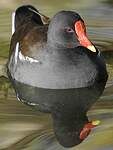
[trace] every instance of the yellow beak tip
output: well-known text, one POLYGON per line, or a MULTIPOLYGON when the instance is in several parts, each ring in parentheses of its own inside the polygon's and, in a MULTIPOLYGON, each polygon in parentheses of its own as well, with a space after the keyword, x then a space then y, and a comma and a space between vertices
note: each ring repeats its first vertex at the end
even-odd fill
POLYGON ((91 46, 86 47, 93 52, 96 52, 96 50, 94 46, 93 45, 91 46))
POLYGON ((99 120, 94 120, 93 122, 92 120, 92 125, 97 126, 102 122, 99 120))

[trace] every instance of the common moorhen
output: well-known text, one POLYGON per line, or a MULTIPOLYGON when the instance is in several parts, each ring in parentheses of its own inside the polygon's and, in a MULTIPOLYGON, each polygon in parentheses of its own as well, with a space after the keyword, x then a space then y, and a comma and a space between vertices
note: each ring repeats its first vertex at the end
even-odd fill
POLYGON ((14 22, 15 31, 12 37, 11 41, 9 58, 8 65, 8 75, 13 85, 16 92, 17 98, 21 101, 31 106, 36 108, 41 111, 51 113, 53 120, 54 131, 59 143, 65 147, 71 147, 76 145, 82 142, 88 135, 93 127, 95 127, 98 123, 95 121, 89 121, 86 114, 90 107, 95 103, 102 93, 105 87, 108 75, 107 76, 106 66, 103 57, 100 52, 88 38, 86 34, 86 29, 85 24, 83 20, 78 13, 71 11, 59 11, 49 22, 49 18, 42 14, 32 6, 28 5, 26 6, 22 6, 17 9, 15 13, 15 17, 14 22))

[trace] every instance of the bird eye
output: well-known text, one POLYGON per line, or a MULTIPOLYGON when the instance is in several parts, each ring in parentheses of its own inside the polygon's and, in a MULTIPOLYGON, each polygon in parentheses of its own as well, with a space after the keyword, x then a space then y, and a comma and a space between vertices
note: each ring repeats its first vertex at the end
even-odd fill
POLYGON ((66 29, 67 30, 65 31, 70 33, 75 31, 70 27, 67 27, 66 29))

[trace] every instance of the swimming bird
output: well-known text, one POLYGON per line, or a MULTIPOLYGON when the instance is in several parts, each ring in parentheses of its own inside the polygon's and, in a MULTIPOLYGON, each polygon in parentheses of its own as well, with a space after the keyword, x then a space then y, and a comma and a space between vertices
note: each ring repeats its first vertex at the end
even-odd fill
POLYGON ((73 11, 61 11, 57 13, 53 16, 51 20, 46 16, 40 13, 37 9, 30 5, 26 5, 18 8, 13 15, 13 34, 11 40, 10 48, 9 59, 7 66, 7 70, 9 78, 11 81, 15 90, 18 99, 26 104, 36 108, 42 112, 51 113, 53 120, 53 124, 54 132, 59 143, 65 147, 71 147, 80 144, 88 135, 93 127, 95 127, 98 123, 98 121, 89 121, 87 116, 87 112, 91 107, 97 100, 101 95, 105 87, 108 76, 106 69, 106 65, 103 57, 100 51, 96 47, 88 38, 86 31, 85 23, 79 14, 73 11))

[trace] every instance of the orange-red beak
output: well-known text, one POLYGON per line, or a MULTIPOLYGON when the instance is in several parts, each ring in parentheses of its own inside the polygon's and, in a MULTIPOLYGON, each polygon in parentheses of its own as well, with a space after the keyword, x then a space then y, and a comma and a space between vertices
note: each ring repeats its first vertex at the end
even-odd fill
POLYGON ((87 48, 93 52, 96 52, 96 50, 92 43, 90 42, 86 34, 86 28, 84 24, 81 20, 80 20, 76 22, 75 25, 75 30, 78 37, 78 39, 81 45, 87 48))
POLYGON ((80 139, 83 140, 88 136, 91 131, 91 129, 99 125, 100 123, 100 121, 99 120, 95 120, 90 122, 86 124, 85 124, 81 132, 80 133, 80 139))

